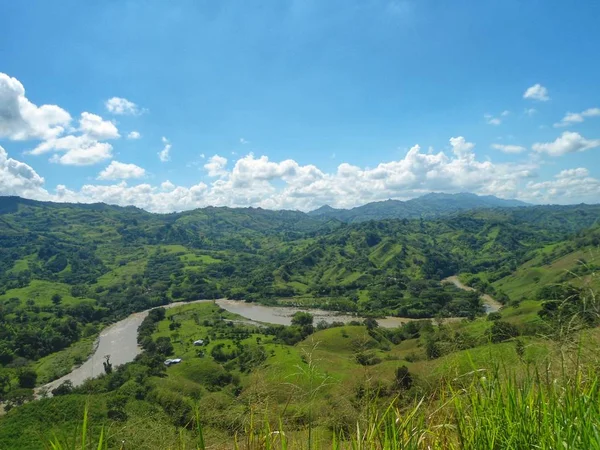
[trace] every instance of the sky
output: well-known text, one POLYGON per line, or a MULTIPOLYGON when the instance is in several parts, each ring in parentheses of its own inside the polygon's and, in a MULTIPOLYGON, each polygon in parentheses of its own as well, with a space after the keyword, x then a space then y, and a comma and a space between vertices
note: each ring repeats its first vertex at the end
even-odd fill
POLYGON ((96 2, 31 0, 26 2, 0 1, 0 194, 62 202, 104 202, 164 213, 213 205, 311 210, 326 204, 343 209, 390 198, 404 200, 432 192, 470 192, 538 203, 597 203, 600 196, 600 34, 598 1, 512 0, 259 0, 105 0, 96 2))

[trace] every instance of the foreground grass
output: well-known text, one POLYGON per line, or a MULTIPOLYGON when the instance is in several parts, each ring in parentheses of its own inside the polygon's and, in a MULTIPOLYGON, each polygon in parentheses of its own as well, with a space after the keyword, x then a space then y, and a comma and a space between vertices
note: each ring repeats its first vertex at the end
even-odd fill
MULTIPOLYGON (((171 442, 162 442, 162 447, 175 450, 232 448, 249 450, 278 449, 386 450, 397 449, 587 449, 600 449, 600 380, 594 372, 577 370, 570 374, 564 372, 560 378, 552 378, 549 373, 532 372, 527 377, 518 379, 498 369, 494 371, 474 371, 427 398, 422 399, 407 407, 398 407, 397 400, 380 409, 373 404, 366 408, 353 429, 335 433, 309 428, 286 430, 282 421, 261 420, 261 413, 255 412, 250 418, 243 432, 230 436, 228 442, 212 443, 205 435, 202 424, 202 413, 198 408, 193 419, 179 434, 170 432, 171 442)), ((76 438, 54 436, 42 444, 47 448, 57 450, 130 448, 124 442, 115 440, 116 429, 95 428, 94 438, 90 438, 88 408, 86 406, 76 438)))

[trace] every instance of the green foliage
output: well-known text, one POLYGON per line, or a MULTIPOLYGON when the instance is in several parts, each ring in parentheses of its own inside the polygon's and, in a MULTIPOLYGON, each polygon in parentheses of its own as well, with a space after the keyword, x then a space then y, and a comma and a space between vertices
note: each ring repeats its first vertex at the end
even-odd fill
POLYGON ((517 327, 511 323, 502 320, 498 320, 493 322, 492 326, 489 332, 490 338, 493 343, 497 343, 505 341, 515 337, 519 335, 519 331, 517 327))
POLYGON ((18 373, 18 380, 20 388, 26 388, 30 389, 35 387, 37 378, 37 374, 34 370, 28 369, 21 369, 18 373))
POLYGON ((308 326, 312 326, 313 324, 313 316, 309 313, 301 311, 297 311, 293 316, 291 320, 292 325, 300 326, 301 327, 308 326))

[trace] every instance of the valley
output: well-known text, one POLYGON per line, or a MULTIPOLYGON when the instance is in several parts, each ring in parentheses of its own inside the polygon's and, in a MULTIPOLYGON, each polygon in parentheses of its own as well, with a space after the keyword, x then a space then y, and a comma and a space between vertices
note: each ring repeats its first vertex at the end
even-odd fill
POLYGON ((106 205, 51 204, 10 197, 0 199, 0 394, 8 412, 0 421, 0 448, 35 448, 41 436, 20 430, 22 422, 47 431, 43 439, 66 443, 88 410, 91 441, 110 428, 107 448, 116 448, 123 438, 136 448, 179 448, 197 446, 200 436, 214 448, 230 448, 235 439, 244 439, 246 448, 264 448, 247 441, 265 427, 285 431, 289 444, 302 449, 307 441, 328 448, 333 438, 354 446, 351 431, 357 424, 378 433, 389 433, 384 415, 376 428, 367 411, 400 416, 420 403, 406 426, 428 429, 429 445, 448 439, 459 449, 464 436, 440 431, 446 419, 431 414, 434 410, 453 418, 462 404, 449 407, 443 399, 457 389, 476 389, 479 372, 505 387, 511 386, 501 371, 509 371, 514 382, 530 382, 532 370, 565 381, 565 389, 575 388, 560 370, 586 370, 594 365, 600 309, 596 304, 600 206, 499 206, 487 197, 476 208, 477 196, 458 197, 426 197, 417 209, 433 211, 432 200, 455 206, 418 217, 343 219, 299 212, 253 209, 209 208, 164 215, 106 205), (577 363, 568 357, 573 346, 579 346, 577 363), (182 360, 168 367, 163 362, 176 357, 182 360))

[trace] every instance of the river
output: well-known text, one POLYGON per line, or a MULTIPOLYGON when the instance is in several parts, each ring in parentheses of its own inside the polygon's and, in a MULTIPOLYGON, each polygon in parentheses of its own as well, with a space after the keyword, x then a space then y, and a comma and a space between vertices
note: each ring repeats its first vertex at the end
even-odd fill
MULTIPOLYGON (((38 395, 42 389, 49 392, 57 387, 65 381, 69 380, 76 386, 81 385, 86 379, 96 377, 104 372, 103 362, 106 355, 110 355, 110 360, 114 367, 124 364, 133 360, 142 350, 137 343, 137 332, 138 328, 150 310, 146 310, 132 315, 108 327, 102 331, 97 340, 95 349, 92 355, 88 360, 68 374, 43 386, 36 389, 38 395)), ((315 323, 323 320, 329 323, 336 321, 347 322, 354 320, 363 320, 363 318, 335 312, 311 308, 306 309, 293 307, 274 307, 253 303, 224 299, 219 299, 214 302, 223 309, 241 316, 253 322, 283 325, 290 325, 293 315, 299 311, 305 311, 313 314, 315 323)), ((386 328, 395 328, 413 319, 398 317, 388 317, 377 320, 380 326, 386 328)), ((497 311, 502 305, 487 294, 482 296, 487 313, 497 311)), ((442 281, 454 283, 458 288, 470 291, 475 290, 459 282, 461 281, 456 276, 447 278, 442 281)), ((187 304, 212 301, 213 300, 198 300, 193 302, 178 302, 165 305, 167 309, 187 304)), ((458 320, 453 318, 444 320, 458 320)))
MULTIPOLYGON (((37 395, 43 390, 50 392, 64 382, 70 380, 74 386, 81 385, 86 379, 96 377, 105 372, 103 364, 105 355, 110 355, 110 363, 115 367, 132 361, 142 351, 137 342, 138 328, 151 309, 132 314, 126 318, 109 326, 102 331, 96 341, 94 351, 89 359, 66 375, 35 389, 37 395)), ((192 303, 204 302, 212 300, 199 300, 192 302, 176 302, 162 306, 167 309, 192 303)))
MULTIPOLYGON (((497 312, 503 305, 488 294, 480 294, 486 313, 497 312)), ((460 289, 468 291, 476 291, 473 288, 465 285, 459 280, 458 276, 451 276, 441 281, 444 282, 450 282, 460 289)))

